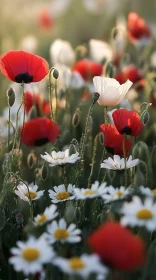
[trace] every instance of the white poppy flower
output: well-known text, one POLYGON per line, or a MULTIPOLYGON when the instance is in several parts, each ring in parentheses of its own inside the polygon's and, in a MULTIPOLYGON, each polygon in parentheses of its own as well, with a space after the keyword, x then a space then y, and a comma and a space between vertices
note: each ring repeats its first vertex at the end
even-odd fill
POLYGON ((50 205, 52 206, 47 207, 43 213, 44 214, 40 214, 35 217, 34 220, 35 225, 41 225, 56 218, 58 216, 57 207, 54 205, 50 205))
MULTIPOLYGON (((110 157, 107 159, 103 161, 105 162, 101 163, 101 168, 111 169, 114 170, 118 171, 123 170, 125 169, 125 163, 124 158, 120 158, 120 156, 119 155, 115 155, 114 154, 113 159, 110 157)), ((139 159, 136 159, 132 160, 132 156, 129 156, 129 158, 126 158, 126 170, 127 169, 131 168, 139 164, 139 159)))
POLYGON ((58 221, 54 221, 49 225, 47 227, 47 231, 48 232, 44 233, 44 236, 50 245, 58 241, 62 243, 68 242, 69 243, 76 243, 81 241, 81 237, 79 235, 81 234, 81 230, 76 228, 76 225, 74 224, 70 224, 67 228, 67 224, 66 222, 63 218, 58 221))
POLYGON ((104 202, 108 203, 112 201, 122 199, 127 196, 130 192, 128 189, 124 189, 126 188, 122 186, 118 188, 114 188, 113 186, 109 186, 108 188, 107 186, 107 193, 102 196, 102 198, 106 201, 104 202))
POLYGON ((127 80, 124 84, 120 85, 120 84, 116 79, 105 77, 95 76, 93 79, 94 86, 95 88, 95 92, 98 92, 100 95, 98 102, 100 105, 107 106, 115 106, 119 104, 125 97, 128 91, 132 85, 133 83, 129 80, 127 80))
POLYGON ((69 149, 64 150, 66 151, 58 152, 52 151, 51 155, 50 155, 46 152, 45 151, 45 155, 41 155, 41 157, 49 163, 49 166, 53 167, 54 166, 60 165, 64 165, 68 163, 72 163, 71 164, 76 162, 76 161, 80 159, 79 154, 77 151, 75 154, 69 155, 69 149))
POLYGON ((105 266, 100 263, 100 260, 98 256, 93 254, 94 255, 90 255, 84 254, 79 257, 72 257, 71 259, 67 259, 60 257, 56 257, 54 261, 53 260, 53 264, 59 267, 61 271, 62 271, 70 275, 72 274, 74 275, 78 275, 82 277, 82 279, 88 278, 89 275, 93 273, 100 274, 98 273, 107 275, 108 271, 108 270, 105 266))
POLYGON ((71 66, 75 61, 75 53, 71 45, 68 41, 60 40, 62 39, 57 39, 51 44, 50 51, 50 55, 53 66, 54 65, 57 63, 61 63, 67 65, 67 66, 71 66))
POLYGON ((122 212, 123 216, 120 221, 122 225, 126 226, 129 225, 133 227, 138 226, 142 226, 146 227, 147 230, 151 231, 156 230, 156 203, 153 202, 153 198, 148 197, 142 202, 140 198, 136 196, 134 196, 131 202, 125 202, 120 212, 121 214, 122 212))
POLYGON ((92 184, 91 188, 85 188, 87 189, 81 188, 82 189, 76 188, 74 190, 74 194, 75 192, 76 199, 80 199, 83 200, 89 198, 94 198, 100 196, 102 196, 105 192, 106 194, 107 189, 106 187, 106 183, 102 183, 100 186, 98 181, 97 181, 93 184, 92 184))
POLYGON ((22 271, 25 275, 34 274, 41 271, 43 267, 44 264, 51 262, 51 260, 55 255, 54 251, 52 249, 47 242, 43 237, 41 237, 39 239, 35 239, 37 238, 31 236, 26 242, 17 241, 17 248, 12 248, 11 250, 11 254, 12 252, 13 256, 9 258, 9 263, 13 265, 15 270, 19 272, 20 271, 22 271))
POLYGON ((43 191, 38 191, 37 193, 38 186, 33 184, 32 182, 29 186, 28 184, 28 188, 24 183, 20 183, 17 187, 17 190, 15 190, 15 194, 19 196, 21 199, 30 203, 30 198, 31 200, 35 200, 39 199, 44 193, 44 189, 43 191))
POLYGON ((155 189, 151 189, 147 187, 141 186, 140 185, 139 189, 142 194, 148 196, 155 196, 156 194, 156 187, 155 189))
POLYGON ((89 42, 90 55, 92 59, 98 63, 101 63, 105 58, 108 61, 112 60, 113 56, 112 50, 110 46, 105 42, 100 40, 91 39, 89 42))
POLYGON ((75 198, 74 191, 74 187, 76 186, 72 186, 70 183, 68 186, 67 191, 64 184, 58 186, 54 186, 54 191, 52 190, 47 191, 49 192, 49 196, 52 200, 50 201, 53 203, 64 202, 62 201, 73 200, 75 198))

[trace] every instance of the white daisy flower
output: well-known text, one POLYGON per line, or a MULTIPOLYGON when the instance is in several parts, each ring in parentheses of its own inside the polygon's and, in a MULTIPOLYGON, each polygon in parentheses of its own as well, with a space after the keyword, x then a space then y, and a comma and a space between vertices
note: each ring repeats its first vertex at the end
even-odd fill
POLYGON ((69 155, 69 149, 64 150, 66 151, 58 152, 52 151, 51 155, 50 155, 46 152, 45 151, 45 155, 41 155, 41 157, 49 163, 49 167, 50 166, 64 165, 68 163, 72 163, 71 164, 76 162, 76 161, 80 159, 79 154, 78 152, 75 153, 71 155, 69 155))
POLYGON ((142 194, 148 196, 155 196, 156 194, 156 189, 151 189, 147 187, 141 186, 140 185, 139 189, 142 194))
POLYGON ((32 182, 31 184, 27 186, 26 184, 22 183, 20 183, 17 187, 18 190, 15 190, 15 194, 18 195, 21 199, 30 203, 30 200, 36 200, 40 198, 44 193, 44 190, 40 191, 37 192, 38 186, 33 184, 32 182))
POLYGON ((108 188, 107 186, 107 194, 104 194, 102 197, 105 201, 107 203, 111 201, 122 199, 130 193, 130 190, 126 189, 124 189, 126 188, 122 186, 119 188, 114 188, 113 186, 109 186, 108 188))
POLYGON ((66 259, 61 257, 57 257, 53 262, 53 264, 57 266, 64 272, 70 275, 72 274, 81 276, 83 279, 88 278, 88 276, 92 273, 101 274, 105 274, 105 276, 108 272, 108 269, 103 265, 100 262, 100 260, 98 256, 96 255, 91 255, 83 254, 82 256, 78 257, 73 257, 70 259, 66 259))
POLYGON ((81 241, 81 237, 79 235, 81 234, 81 230, 76 228, 76 226, 75 224, 71 224, 67 227, 66 221, 63 218, 58 221, 54 221, 49 225, 47 227, 47 233, 44 233, 44 236, 48 242, 48 243, 52 244, 58 241, 59 241, 62 243, 68 242, 71 243, 76 243, 81 241))
POLYGON ((56 205, 52 205, 48 207, 47 207, 44 212, 43 214, 40 214, 35 217, 34 220, 35 225, 41 225, 56 218, 58 216, 57 207, 56 205))
MULTIPOLYGON (((124 158, 120 158, 120 156, 119 155, 115 155, 114 154, 113 159, 110 157, 107 159, 103 161, 105 162, 101 163, 101 168, 103 168, 115 170, 124 170, 125 168, 125 163, 124 158)), ((136 159, 132 160, 132 156, 130 156, 130 157, 126 159, 126 169, 132 168, 133 167, 139 164, 139 159, 136 159)))
POLYGON ((132 202, 125 202, 120 212, 124 215, 121 219, 121 224, 125 226, 129 225, 133 227, 138 226, 142 226, 146 227, 147 230, 151 231, 156 230, 156 203, 154 203, 152 198, 149 197, 144 200, 144 202, 142 202, 140 198, 136 196, 134 196, 132 200, 132 202))
POLYGON ((54 251, 52 249, 43 237, 41 237, 38 239, 32 236, 25 242, 18 241, 17 244, 18 247, 14 248, 11 249, 11 253, 14 255, 9 259, 9 263, 13 265, 15 270, 18 271, 22 271, 25 275, 32 274, 33 274, 42 270, 43 264, 49 263, 51 260, 55 255, 54 251))
POLYGON ((95 88, 95 92, 98 92, 100 95, 98 102, 100 105, 107 106, 115 106, 119 104, 125 97, 128 91, 132 85, 133 83, 129 80, 127 80, 124 84, 120 85, 120 84, 116 79, 105 77, 95 76, 93 79, 94 86, 95 88))
POLYGON ((80 188, 75 188, 74 191, 76 198, 76 199, 80 199, 82 200, 88 198, 94 198, 100 196, 102 196, 107 191, 106 184, 105 182, 100 185, 98 181, 97 181, 93 184, 92 184, 91 188, 83 189, 85 188, 78 189, 80 188))
POLYGON ((53 203, 64 202, 62 201, 73 200, 75 198, 74 189, 75 185, 73 185, 69 184, 67 190, 66 189, 64 184, 58 186, 54 186, 54 191, 52 190, 48 190, 49 194, 49 196, 52 200, 50 201, 53 203))

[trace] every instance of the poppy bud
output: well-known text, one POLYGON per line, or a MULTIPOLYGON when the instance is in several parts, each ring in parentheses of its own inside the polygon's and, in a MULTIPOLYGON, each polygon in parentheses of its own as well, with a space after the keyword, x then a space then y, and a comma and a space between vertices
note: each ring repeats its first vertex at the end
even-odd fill
POLYGON ((76 153, 77 152, 76 149, 75 145, 71 144, 69 148, 69 156, 71 156, 71 155, 76 153))
POLYGON ((37 116, 37 110, 35 106, 32 106, 29 112, 28 119, 29 117, 29 120, 35 119, 37 116))
POLYGON ((138 144, 136 144, 133 149, 132 152, 132 157, 135 159, 140 158, 140 150, 138 144))
POLYGON ((106 65, 105 72, 105 76, 108 77, 112 78, 114 75, 114 68, 112 63, 110 62, 109 61, 106 65))
POLYGON ((145 127, 146 124, 147 126, 148 121, 149 123, 150 117, 149 112, 147 111, 145 111, 142 113, 141 120, 145 127))
POLYGON ((43 182, 44 181, 47 179, 49 171, 48 168, 47 164, 46 166, 45 164, 42 168, 41 174, 43 182))
POLYGON ((56 79, 58 79, 59 75, 59 71, 55 68, 53 71, 53 77, 56 79))
POLYGON ((11 107, 14 105, 16 97, 15 95, 15 91, 11 88, 9 88, 7 92, 8 102, 8 106, 11 107))
POLYGON ((102 146, 104 145, 104 135, 101 131, 99 134, 99 141, 102 146))
POLYGON ((140 150, 140 155, 139 159, 147 163, 149 160, 149 156, 150 158, 149 153, 148 146, 143 141, 139 141, 138 143, 140 150))
POLYGON ((77 109, 73 116, 72 121, 73 128, 74 126, 75 128, 79 125, 81 117, 80 116, 80 111, 81 110, 77 109))
POLYGON ((112 38, 115 39, 116 39, 116 38, 118 34, 118 28, 116 27, 115 26, 112 30, 112 38))
POLYGON ((93 95, 93 99, 94 103, 99 99, 100 94, 97 92, 96 91, 93 95))
POLYGON ((139 187, 139 186, 144 185, 145 185, 145 177, 143 173, 141 171, 139 167, 138 165, 137 170, 135 174, 134 179, 135 185, 139 187))
POLYGON ((34 168, 35 164, 36 166, 37 158, 34 152, 33 151, 28 155, 27 160, 28 167, 31 169, 34 168))

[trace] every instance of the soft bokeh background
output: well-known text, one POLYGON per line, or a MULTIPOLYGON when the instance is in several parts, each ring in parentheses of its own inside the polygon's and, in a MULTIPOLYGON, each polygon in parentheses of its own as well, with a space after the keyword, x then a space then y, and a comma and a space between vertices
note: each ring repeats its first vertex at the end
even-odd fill
MULTIPOLYGON (((109 41, 112 28, 116 26, 116 22, 122 17, 124 19, 130 11, 135 11, 145 18, 155 34, 155 18, 156 0, 150 0, 146 1, 142 0, 81 0, 26 0, 0 0, 0 52, 1 54, 11 49, 22 49, 29 48, 25 40, 26 36, 33 36, 32 41, 34 45, 35 53, 41 55, 49 60, 49 48, 54 39, 59 38, 70 41, 73 47, 75 47, 80 44, 85 44, 90 38, 97 38, 109 41)), ((6 104, 6 98, 5 94, 8 82, 0 73, 1 92, 0 113, 6 104)))

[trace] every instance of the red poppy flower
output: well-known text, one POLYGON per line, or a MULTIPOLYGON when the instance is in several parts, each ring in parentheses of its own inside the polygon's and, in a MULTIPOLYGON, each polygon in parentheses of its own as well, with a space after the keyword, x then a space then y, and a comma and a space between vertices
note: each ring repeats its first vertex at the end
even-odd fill
POLYGON ((0 69, 3 75, 10 80, 11 80, 18 83, 22 83, 22 82, 26 83, 37 82, 41 80, 48 74, 49 70, 49 66, 46 60, 39 56, 23 51, 15 50, 17 51, 11 51, 7 52, 0 56, 0 69))
POLYGON ((149 40, 151 36, 151 33, 149 28, 146 23, 144 19, 140 17, 137 13, 132 12, 130 13, 129 13, 127 21, 127 33, 128 37, 131 42, 135 42, 143 39, 147 39, 149 40))
POLYGON ((112 154, 114 155, 115 154, 120 156, 124 156, 123 147, 123 141, 126 141, 124 142, 125 148, 126 156, 128 156, 128 153, 130 149, 132 143, 131 140, 125 139, 124 140, 124 136, 120 134, 114 125, 110 124, 103 124, 101 125, 100 126, 100 131, 103 133, 104 137, 104 145, 107 151, 112 154))
MULTIPOLYGON (((49 142, 54 142, 57 138, 59 136, 60 130, 57 124, 51 120, 47 118, 39 118, 38 116, 38 118, 30 120, 30 121, 24 123, 24 126, 23 131, 21 137, 22 142, 26 145, 31 146, 41 146, 49 142)), ((22 131, 22 127, 21 126, 20 131, 22 131)))
POLYGON ((145 245, 144 241, 140 238, 136 236, 129 230, 116 222, 107 222, 90 235, 87 241, 93 252, 99 255, 104 262, 106 264, 113 268, 123 271, 130 271, 137 268, 141 266, 145 263, 146 258, 145 245))
POLYGON ((144 126, 142 122, 140 121, 140 117, 137 113, 133 111, 129 111, 125 109, 117 109, 119 110, 115 110, 112 115, 114 122, 115 125, 117 129, 120 134, 125 134, 133 136, 138 136, 141 132, 144 126))
POLYGON ((39 94, 34 94, 30 92, 26 91, 28 92, 25 92, 25 105, 26 113, 30 113, 29 112, 33 105, 34 106, 35 106, 37 110, 38 115, 40 115, 40 113, 45 115, 49 115, 50 113, 50 108, 49 101, 48 103, 45 99, 44 101, 39 94))
POLYGON ((48 30, 52 28, 54 24, 54 21, 48 10, 44 9, 41 9, 38 16, 38 24, 41 29, 48 30))
POLYGON ((96 63, 90 60, 84 59, 82 60, 81 60, 75 63, 75 65, 73 67, 73 71, 75 71, 79 72, 79 73, 84 79, 85 80, 90 80, 95 76, 100 76, 102 74, 103 70, 103 65, 96 63))
POLYGON ((115 77, 116 80, 121 84, 125 83, 128 79, 129 80, 134 83, 138 82, 142 78, 140 73, 138 69, 133 65, 129 65, 129 66, 124 67, 121 72, 117 73, 115 77))

